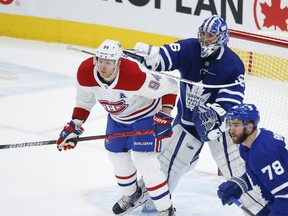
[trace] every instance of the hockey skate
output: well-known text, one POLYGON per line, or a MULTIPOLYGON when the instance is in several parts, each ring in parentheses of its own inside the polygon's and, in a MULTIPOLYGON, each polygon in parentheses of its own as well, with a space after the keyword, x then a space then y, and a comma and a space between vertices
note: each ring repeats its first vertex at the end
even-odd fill
POLYGON ((147 197, 147 201, 142 205, 142 209, 141 212, 144 213, 149 213, 147 214, 152 213, 156 213, 158 212, 156 208, 154 203, 149 195, 147 197))
POLYGON ((176 213, 174 212, 176 212, 174 207, 171 205, 171 207, 163 211, 160 211, 158 214, 158 216, 176 216, 176 213))
POLYGON ((114 214, 117 215, 123 215, 129 212, 146 202, 148 198, 148 195, 146 189, 145 191, 140 188, 142 187, 138 187, 135 193, 130 196, 127 196, 123 195, 120 200, 117 201, 114 205, 112 209, 114 214))

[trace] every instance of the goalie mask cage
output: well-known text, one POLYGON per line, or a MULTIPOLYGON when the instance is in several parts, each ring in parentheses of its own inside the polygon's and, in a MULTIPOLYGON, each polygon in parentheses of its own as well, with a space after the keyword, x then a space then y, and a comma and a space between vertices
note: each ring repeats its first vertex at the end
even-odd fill
POLYGON ((260 120, 259 127, 263 127, 278 133, 287 138, 288 136, 288 71, 288 32, 266 31, 268 32, 260 31, 250 33, 242 31, 230 30, 230 36, 228 46, 238 54, 242 60, 245 66, 245 80, 246 86, 244 100, 245 103, 253 103, 258 107, 260 114, 260 120))

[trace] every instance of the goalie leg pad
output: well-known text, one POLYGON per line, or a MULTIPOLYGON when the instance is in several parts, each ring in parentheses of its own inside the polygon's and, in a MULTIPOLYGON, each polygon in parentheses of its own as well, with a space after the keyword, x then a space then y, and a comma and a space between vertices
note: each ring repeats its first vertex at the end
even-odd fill
POLYGON ((208 142, 209 148, 213 158, 214 159, 222 174, 227 180, 234 176, 241 176, 244 174, 245 170, 245 163, 243 159, 241 157, 239 151, 239 145, 234 144, 228 132, 226 132, 222 134, 222 135, 219 139, 208 142))
POLYGON ((162 145, 162 151, 158 157, 161 163, 161 166, 167 176, 168 183, 170 192, 172 193, 177 185, 182 175, 186 174, 190 170, 194 168, 198 161, 199 157, 199 153, 203 145, 200 141, 193 136, 179 124, 173 127, 173 134, 171 138, 164 139, 162 145))

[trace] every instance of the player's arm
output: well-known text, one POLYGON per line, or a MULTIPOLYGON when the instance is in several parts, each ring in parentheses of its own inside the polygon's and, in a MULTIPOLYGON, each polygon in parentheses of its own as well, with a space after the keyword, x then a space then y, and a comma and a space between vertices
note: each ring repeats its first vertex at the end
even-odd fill
POLYGON ((160 51, 160 47, 147 44, 140 42, 139 42, 135 44, 135 46, 130 50, 125 50, 123 51, 126 55, 135 59, 149 69, 154 71, 158 69, 159 71, 160 69, 160 64, 161 58, 160 51))
MULTIPOLYGON (((284 141, 284 138, 278 135, 274 134, 274 138, 276 139, 277 145, 273 145, 273 149, 270 148, 267 152, 258 156, 258 160, 254 159, 255 166, 254 170, 259 178, 265 186, 271 193, 274 197, 274 202, 272 206, 271 204, 269 216, 288 215, 288 166, 287 168, 288 160, 288 154, 286 145, 284 141), (258 161, 260 159, 262 160, 258 161)), ((266 141, 262 141, 261 144, 265 142, 266 141)), ((268 145, 271 145, 270 141, 268 145)), ((259 150, 258 152, 264 152, 259 150)))
POLYGON ((172 110, 175 106, 177 97, 178 89, 178 83, 174 80, 162 77, 158 77, 152 76, 157 79, 158 79, 159 82, 163 87, 160 86, 159 92, 162 96, 161 98, 162 108, 159 112, 155 114, 154 119, 153 130, 154 128, 154 134, 159 140, 172 136, 172 123, 174 119, 171 115, 172 110))
POLYGON ((77 77, 77 82, 76 87, 77 91, 76 96, 76 104, 74 108, 72 116, 72 120, 65 125, 63 129, 60 133, 57 142, 57 147, 59 151, 70 149, 72 149, 76 146, 77 142, 73 138, 79 137, 84 131, 82 125, 88 117, 92 108, 96 104, 96 99, 92 89, 89 87, 85 86, 85 82, 87 78, 86 74, 82 74, 87 70, 83 71, 83 65, 85 66, 86 61, 81 64, 78 70, 77 77))
POLYGON ((180 43, 176 42, 168 45, 166 44, 160 47, 147 44, 140 42, 138 42, 133 48, 132 50, 128 50, 124 51, 124 53, 140 62, 141 63, 146 67, 154 71, 170 71, 176 69, 177 69, 178 53, 179 50, 180 52, 180 43))
POLYGON ((160 140, 169 137, 171 137, 173 132, 172 131, 172 123, 174 119, 171 115, 171 112, 175 105, 177 95, 173 94, 167 94, 162 97, 162 109, 154 115, 154 123, 152 127, 153 128, 155 137, 157 137, 159 141, 160 140))

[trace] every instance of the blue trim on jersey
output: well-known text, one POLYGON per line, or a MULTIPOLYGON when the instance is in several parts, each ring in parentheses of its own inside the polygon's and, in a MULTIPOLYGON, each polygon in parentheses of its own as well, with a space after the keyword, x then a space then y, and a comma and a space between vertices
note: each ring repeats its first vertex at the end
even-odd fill
POLYGON ((154 200, 158 200, 170 194, 169 190, 167 190, 167 191, 163 193, 158 196, 154 197, 151 196, 151 199, 154 200))

